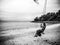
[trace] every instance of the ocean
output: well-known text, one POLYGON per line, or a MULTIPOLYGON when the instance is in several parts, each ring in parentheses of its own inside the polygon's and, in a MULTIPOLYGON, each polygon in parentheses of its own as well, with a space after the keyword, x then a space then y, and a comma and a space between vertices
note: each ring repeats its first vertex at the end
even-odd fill
POLYGON ((40 23, 36 23, 28 22, 2 22, 0 25, 1 29, 0 27, 0 36, 8 36, 12 35, 13 37, 13 35, 22 34, 26 33, 33 32, 40 28, 40 23))
POLYGON ((12 30, 18 29, 16 30, 21 29, 19 30, 24 29, 32 28, 36 28, 40 27, 40 23, 36 23, 28 22, 2 22, 0 26, 2 27, 2 29, 7 30, 11 30, 14 29, 12 30))

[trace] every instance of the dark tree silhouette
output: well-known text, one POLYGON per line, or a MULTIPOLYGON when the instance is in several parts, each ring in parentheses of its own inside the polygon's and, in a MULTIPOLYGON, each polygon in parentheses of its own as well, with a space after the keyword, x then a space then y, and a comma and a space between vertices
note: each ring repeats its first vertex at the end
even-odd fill
POLYGON ((38 17, 37 17, 33 20, 35 21, 39 21, 38 17))
POLYGON ((51 12, 50 14, 50 12, 41 16, 42 17, 37 17, 33 20, 36 21, 60 21, 60 10, 57 11, 59 12, 54 13, 56 12, 51 12))

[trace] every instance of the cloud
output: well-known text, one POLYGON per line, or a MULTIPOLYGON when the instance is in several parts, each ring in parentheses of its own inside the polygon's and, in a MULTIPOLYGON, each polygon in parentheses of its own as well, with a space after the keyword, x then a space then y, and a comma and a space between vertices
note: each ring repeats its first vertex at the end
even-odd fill
POLYGON ((57 0, 57 3, 60 8, 60 0, 57 0))
MULTIPOLYGON (((39 0, 39 4, 37 4, 32 0, 2 0, 1 3, 0 11, 1 10, 2 11, 1 14, 3 16, 0 16, 2 19, 7 20, 33 20, 34 18, 34 17, 42 15, 41 14, 42 11, 43 13, 44 1, 45 0, 39 0)), ((58 10, 60 8, 59 5, 59 3, 60 5, 59 0, 58 1, 56 0, 46 0, 49 2, 47 2, 47 6, 46 10, 47 8, 46 12, 52 12, 58 10)))

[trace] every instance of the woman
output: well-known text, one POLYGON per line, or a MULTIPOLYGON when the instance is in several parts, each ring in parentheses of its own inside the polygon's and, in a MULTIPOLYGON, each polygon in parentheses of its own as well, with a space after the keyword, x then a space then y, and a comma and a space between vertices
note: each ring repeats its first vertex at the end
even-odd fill
POLYGON ((44 23, 42 23, 40 27, 43 28, 38 30, 37 29, 35 36, 33 37, 41 36, 41 33, 45 34, 44 33, 44 31, 46 27, 46 24, 44 23))

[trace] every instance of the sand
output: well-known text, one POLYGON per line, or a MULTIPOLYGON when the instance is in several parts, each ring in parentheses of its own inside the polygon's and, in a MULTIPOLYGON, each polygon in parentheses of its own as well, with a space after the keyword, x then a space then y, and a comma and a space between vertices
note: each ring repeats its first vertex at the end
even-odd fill
POLYGON ((16 30, 18 29, 14 30, 11 30, 0 32, 4 34, 0 35, 1 36, 5 36, 6 38, 9 37, 12 39, 7 40, 3 43, 5 43, 5 45, 53 45, 54 44, 55 45, 59 43, 60 41, 59 42, 60 38, 60 31, 59 33, 60 29, 60 24, 55 24, 47 26, 44 32, 45 33, 44 35, 43 33, 41 37, 37 36, 39 37, 34 37, 34 36, 36 32, 39 28, 33 28, 21 30, 16 30))

